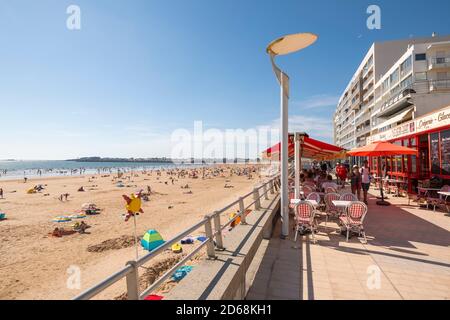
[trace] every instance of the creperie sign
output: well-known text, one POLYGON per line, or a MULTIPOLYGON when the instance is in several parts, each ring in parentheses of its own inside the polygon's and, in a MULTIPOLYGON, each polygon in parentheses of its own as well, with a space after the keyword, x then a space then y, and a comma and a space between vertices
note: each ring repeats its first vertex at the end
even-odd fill
POLYGON ((450 125, 450 107, 440 111, 416 120, 416 130, 417 132, 421 132, 437 128, 448 125, 450 125))
POLYGON ((444 109, 429 115, 398 126, 385 132, 377 134, 372 136, 367 139, 367 144, 376 141, 389 141, 399 137, 401 137, 434 129, 445 126, 450 125, 450 106, 444 109))

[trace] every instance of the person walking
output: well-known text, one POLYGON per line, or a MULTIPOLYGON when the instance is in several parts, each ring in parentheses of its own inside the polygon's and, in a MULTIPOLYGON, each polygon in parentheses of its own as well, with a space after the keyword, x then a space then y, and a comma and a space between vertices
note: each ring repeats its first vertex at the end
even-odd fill
POLYGON ((361 169, 360 170, 362 187, 364 200, 363 200, 366 205, 368 204, 368 200, 367 197, 370 186, 371 174, 370 169, 368 165, 368 161, 366 160, 365 160, 361 169))
POLYGON ((362 186, 362 182, 361 175, 359 169, 360 168, 356 165, 354 165, 352 170, 350 178, 351 182, 351 189, 352 193, 356 195, 358 199, 358 202, 360 199, 362 186))
POLYGON ((4 198, 3 194, 3 190, 4 189, 0 188, 0 198, 3 199, 4 198))

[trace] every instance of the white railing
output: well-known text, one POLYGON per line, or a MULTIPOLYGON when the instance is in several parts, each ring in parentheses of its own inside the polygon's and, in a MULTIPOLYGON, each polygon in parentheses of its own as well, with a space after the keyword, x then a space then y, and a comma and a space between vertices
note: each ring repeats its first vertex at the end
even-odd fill
POLYGON ((268 200, 268 193, 274 194, 280 187, 280 177, 277 175, 247 194, 226 206, 220 210, 206 216, 200 221, 150 252, 136 261, 127 262, 126 266, 74 298, 73 300, 89 300, 120 280, 126 277, 127 295, 127 300, 138 300, 143 299, 160 286, 171 276, 174 274, 177 269, 183 265, 202 249, 206 246, 207 255, 210 260, 216 258, 215 249, 223 250, 223 237, 222 232, 235 221, 239 218, 242 224, 246 224, 246 210, 253 206, 257 210, 261 209, 261 200, 263 197, 268 200), (139 286, 139 277, 138 268, 151 260, 182 239, 188 236, 201 227, 205 227, 205 234, 206 240, 181 260, 144 290, 140 293, 139 286), (239 210, 237 215, 222 226, 220 220, 221 214, 237 205, 239 205, 239 210), (245 207, 244 200, 251 197, 253 201, 245 207))

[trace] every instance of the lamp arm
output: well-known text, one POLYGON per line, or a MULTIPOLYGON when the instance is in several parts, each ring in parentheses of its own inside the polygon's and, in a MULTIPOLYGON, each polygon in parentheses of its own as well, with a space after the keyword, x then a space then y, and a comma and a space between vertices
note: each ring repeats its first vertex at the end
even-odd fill
POLYGON ((289 76, 278 67, 275 63, 275 59, 274 59, 276 55, 274 53, 270 53, 270 58, 274 72, 281 87, 282 86, 283 87, 283 91, 286 96, 289 97, 289 76))

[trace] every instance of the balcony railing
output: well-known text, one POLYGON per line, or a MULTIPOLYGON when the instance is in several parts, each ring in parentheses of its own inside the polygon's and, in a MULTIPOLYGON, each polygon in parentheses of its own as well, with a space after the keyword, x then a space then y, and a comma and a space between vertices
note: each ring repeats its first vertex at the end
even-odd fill
POLYGON ((430 81, 430 91, 443 90, 449 90, 450 88, 450 79, 447 79, 443 80, 434 80, 430 81))
POLYGON ((430 59, 429 60, 429 69, 438 68, 443 68, 450 67, 450 57, 435 57, 430 59))

